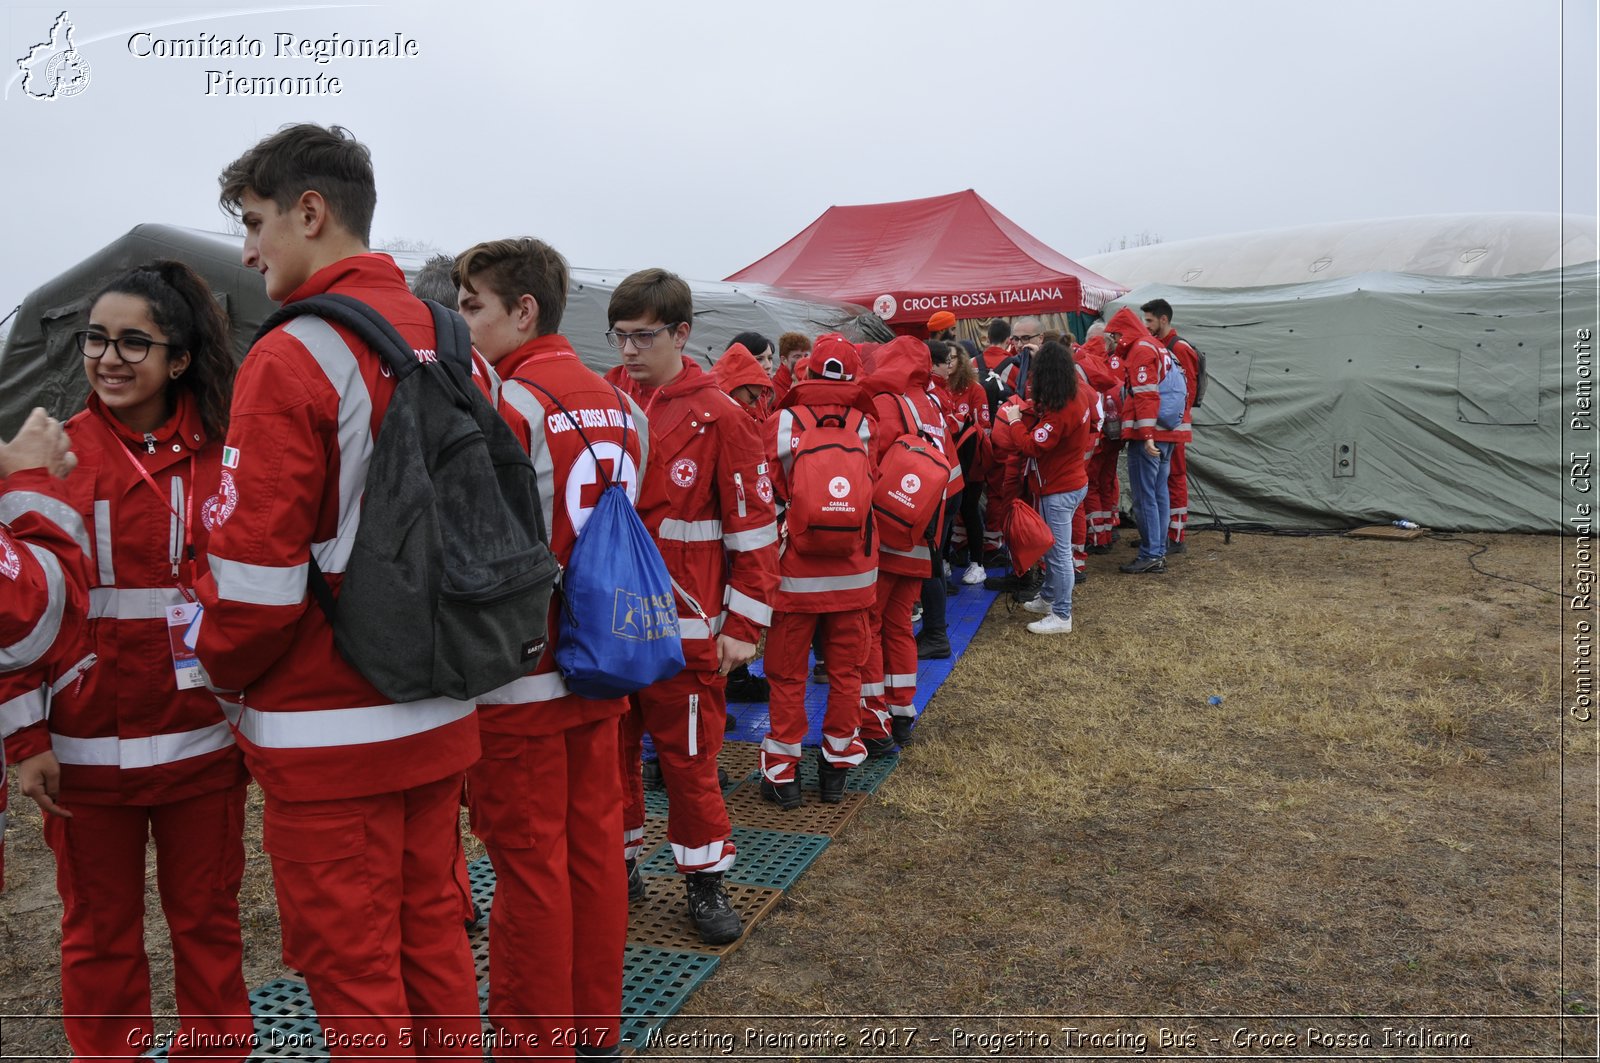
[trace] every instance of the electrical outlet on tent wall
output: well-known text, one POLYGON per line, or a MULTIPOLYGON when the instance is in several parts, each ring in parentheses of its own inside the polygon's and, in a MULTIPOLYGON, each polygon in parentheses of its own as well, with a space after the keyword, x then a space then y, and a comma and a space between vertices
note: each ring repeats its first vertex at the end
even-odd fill
POLYGON ((1351 441, 1336 443, 1334 459, 1334 477, 1354 477, 1356 468, 1356 443, 1351 441))

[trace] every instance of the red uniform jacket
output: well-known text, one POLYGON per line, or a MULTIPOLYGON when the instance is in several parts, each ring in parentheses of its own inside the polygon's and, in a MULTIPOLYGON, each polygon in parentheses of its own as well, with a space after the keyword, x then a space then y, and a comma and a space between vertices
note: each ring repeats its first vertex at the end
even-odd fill
POLYGON ((737 402, 759 423, 763 422, 774 408, 774 381, 767 375, 753 355, 741 344, 733 344, 715 364, 714 373, 718 387, 737 402), (735 388, 747 385, 759 389, 760 397, 753 406, 747 406, 734 397, 735 388))
MULTIPOLYGON (((498 377, 498 408, 530 456, 538 476, 548 544, 564 567, 570 560, 576 538, 598 499, 606 478, 623 485, 630 499, 637 504, 649 455, 649 427, 640 407, 584 366, 564 336, 550 335, 536 338, 503 358, 486 375, 486 383, 498 377), (582 437, 550 399, 522 381, 532 381, 550 392, 581 423, 582 437), (595 450, 584 446, 584 435, 595 450), (625 433, 621 418, 627 416, 625 433)), ((478 698, 480 728, 487 732, 529 735, 549 734, 628 711, 628 698, 589 699, 568 691, 554 659, 561 595, 552 596, 548 624, 550 642, 533 673, 478 698)))
POLYGON ((680 587, 678 604, 686 667, 703 673, 718 670, 717 634, 754 644, 771 621, 773 601, 778 587, 777 530, 770 470, 755 422, 716 385, 715 379, 686 358, 679 376, 657 389, 642 388, 618 365, 605 378, 643 405, 650 422, 652 459, 641 498, 640 515, 656 539, 670 574, 680 587))
POLYGON ((72 679, 74 666, 83 658, 82 628, 87 606, 87 557, 90 539, 81 520, 65 500, 65 485, 42 469, 29 469, 0 481, 0 739, 0 861, 0 889, 4 881, 4 831, 7 805, 6 764, 27 759, 51 748, 45 722, 50 689, 62 676, 72 679))
MULTIPOLYGON (((285 801, 331 800, 404 790, 463 772, 480 753, 474 703, 440 697, 393 705, 336 652, 330 624, 306 591, 309 562, 314 556, 336 597, 359 523, 368 461, 394 385, 379 357, 348 332, 309 315, 281 325, 251 349, 236 381, 229 439, 232 506, 220 514, 210 542, 210 571, 198 587, 206 613, 200 629, 199 654, 214 686, 237 692, 221 695, 252 773, 270 795, 285 801)), ((436 348, 430 310, 410 293, 400 270, 384 255, 363 253, 315 272, 287 301, 337 291, 365 301, 384 315, 416 350, 436 348)))
POLYGON ((790 367, 785 364, 779 364, 773 373, 770 383, 773 388, 773 400, 774 408, 782 403, 787 393, 795 382, 790 367))
POLYGON ((1105 328, 1119 335, 1116 354, 1122 362, 1127 394, 1122 404, 1122 437, 1125 441, 1152 439, 1157 441, 1188 442, 1190 435, 1185 425, 1171 431, 1157 427, 1160 382, 1165 378, 1170 355, 1149 332, 1138 313, 1127 306, 1117 311, 1105 328))
MULTIPOLYGON (((946 491, 947 499, 960 489, 960 465, 952 447, 948 445, 943 414, 927 389, 931 371, 926 344, 913 337, 902 336, 875 350, 875 369, 862 383, 863 390, 872 396, 877 414, 873 440, 873 462, 880 465, 885 451, 901 435, 920 430, 939 443, 951 465, 951 479, 946 491), (910 424, 902 399, 909 399, 916 414, 916 424, 910 424)), ((908 552, 880 547, 879 566, 882 571, 925 578, 931 570, 932 559, 927 545, 918 545, 908 552)))
MULTIPOLYGON (((775 608, 778 612, 831 613, 871 607, 874 603, 879 554, 875 531, 870 530, 858 551, 848 556, 822 556, 801 554, 786 543, 780 554, 780 582, 775 608)), ((801 429, 794 412, 798 408, 808 420, 827 415, 848 415, 853 409, 864 414, 861 438, 867 447, 869 463, 876 479, 877 468, 872 446, 872 423, 876 409, 856 381, 810 380, 799 381, 788 393, 781 408, 768 419, 763 432, 770 453, 774 455, 773 482, 779 499, 786 505, 792 498, 789 482, 795 448, 800 445, 801 429)))
POLYGON ((100 804, 161 805, 236 785, 245 779, 244 766, 232 733, 212 693, 203 687, 178 690, 166 609, 192 600, 212 529, 228 495, 221 481, 222 441, 207 439, 196 402, 184 391, 170 420, 148 435, 127 429, 91 394, 88 407, 65 425, 80 463, 67 483, 68 496, 86 526, 92 550, 87 649, 98 659, 81 681, 69 684, 53 698, 49 722, 52 746, 62 767, 62 789, 72 800, 100 804), (141 464, 155 486, 146 482, 137 465, 141 464))
POLYGON ((1039 496, 1075 491, 1088 485, 1084 458, 1090 447, 1091 425, 1095 414, 1096 394, 1081 382, 1074 397, 1058 410, 1039 411, 1032 401, 1023 403, 1021 420, 1013 427, 1012 437, 1019 452, 1032 459, 1030 476, 1039 496))

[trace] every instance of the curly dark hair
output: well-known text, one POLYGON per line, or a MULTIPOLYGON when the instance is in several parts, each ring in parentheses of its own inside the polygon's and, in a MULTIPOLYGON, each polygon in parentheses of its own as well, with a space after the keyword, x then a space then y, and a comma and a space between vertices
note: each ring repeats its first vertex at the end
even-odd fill
POLYGON ((1047 341, 1033 357, 1029 381, 1029 393, 1037 409, 1048 411, 1060 410, 1076 397, 1078 384, 1076 367, 1070 351, 1065 345, 1056 341, 1047 341))

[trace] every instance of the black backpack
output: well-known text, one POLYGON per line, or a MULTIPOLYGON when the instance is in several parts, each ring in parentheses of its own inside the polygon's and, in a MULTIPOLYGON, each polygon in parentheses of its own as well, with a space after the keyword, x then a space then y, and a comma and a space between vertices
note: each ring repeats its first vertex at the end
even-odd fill
POLYGON ((337 649, 369 682, 397 703, 441 696, 467 701, 532 672, 546 647, 549 600, 561 569, 546 544, 536 471, 508 425, 471 381, 470 335, 462 317, 431 301, 438 347, 431 357, 420 357, 387 319, 362 301, 338 294, 321 294, 283 306, 260 327, 257 340, 287 320, 307 313, 348 328, 381 357, 397 383, 368 462, 359 528, 336 602, 313 558, 307 585, 331 623, 337 649))
POLYGON ((1194 351, 1197 359, 1197 378, 1195 396, 1192 407, 1197 408, 1201 406, 1208 382, 1207 361, 1205 353, 1198 348, 1188 337, 1179 336, 1194 351))

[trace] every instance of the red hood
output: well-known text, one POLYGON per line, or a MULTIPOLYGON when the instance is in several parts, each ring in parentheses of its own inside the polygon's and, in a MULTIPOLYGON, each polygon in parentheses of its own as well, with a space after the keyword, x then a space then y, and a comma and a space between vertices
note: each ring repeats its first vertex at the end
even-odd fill
POLYGON ((750 351, 743 344, 733 344, 722 356, 715 365, 714 374, 718 386, 730 396, 737 387, 747 385, 769 390, 773 390, 773 382, 750 351))
POLYGON ((860 382, 819 379, 804 379, 793 386, 779 405, 780 409, 798 405, 819 406, 836 405, 854 408, 869 416, 876 416, 876 407, 860 382))
POLYGON ((1106 325, 1106 332, 1116 332, 1119 337, 1117 348, 1118 353, 1126 353, 1140 338, 1155 341, 1139 313, 1129 307, 1123 307, 1117 311, 1106 325))
POLYGON ((862 382, 863 389, 870 395, 883 393, 906 394, 925 391, 931 375, 931 365, 928 347, 924 341, 910 336, 902 336, 877 348, 874 354, 874 369, 862 382))

